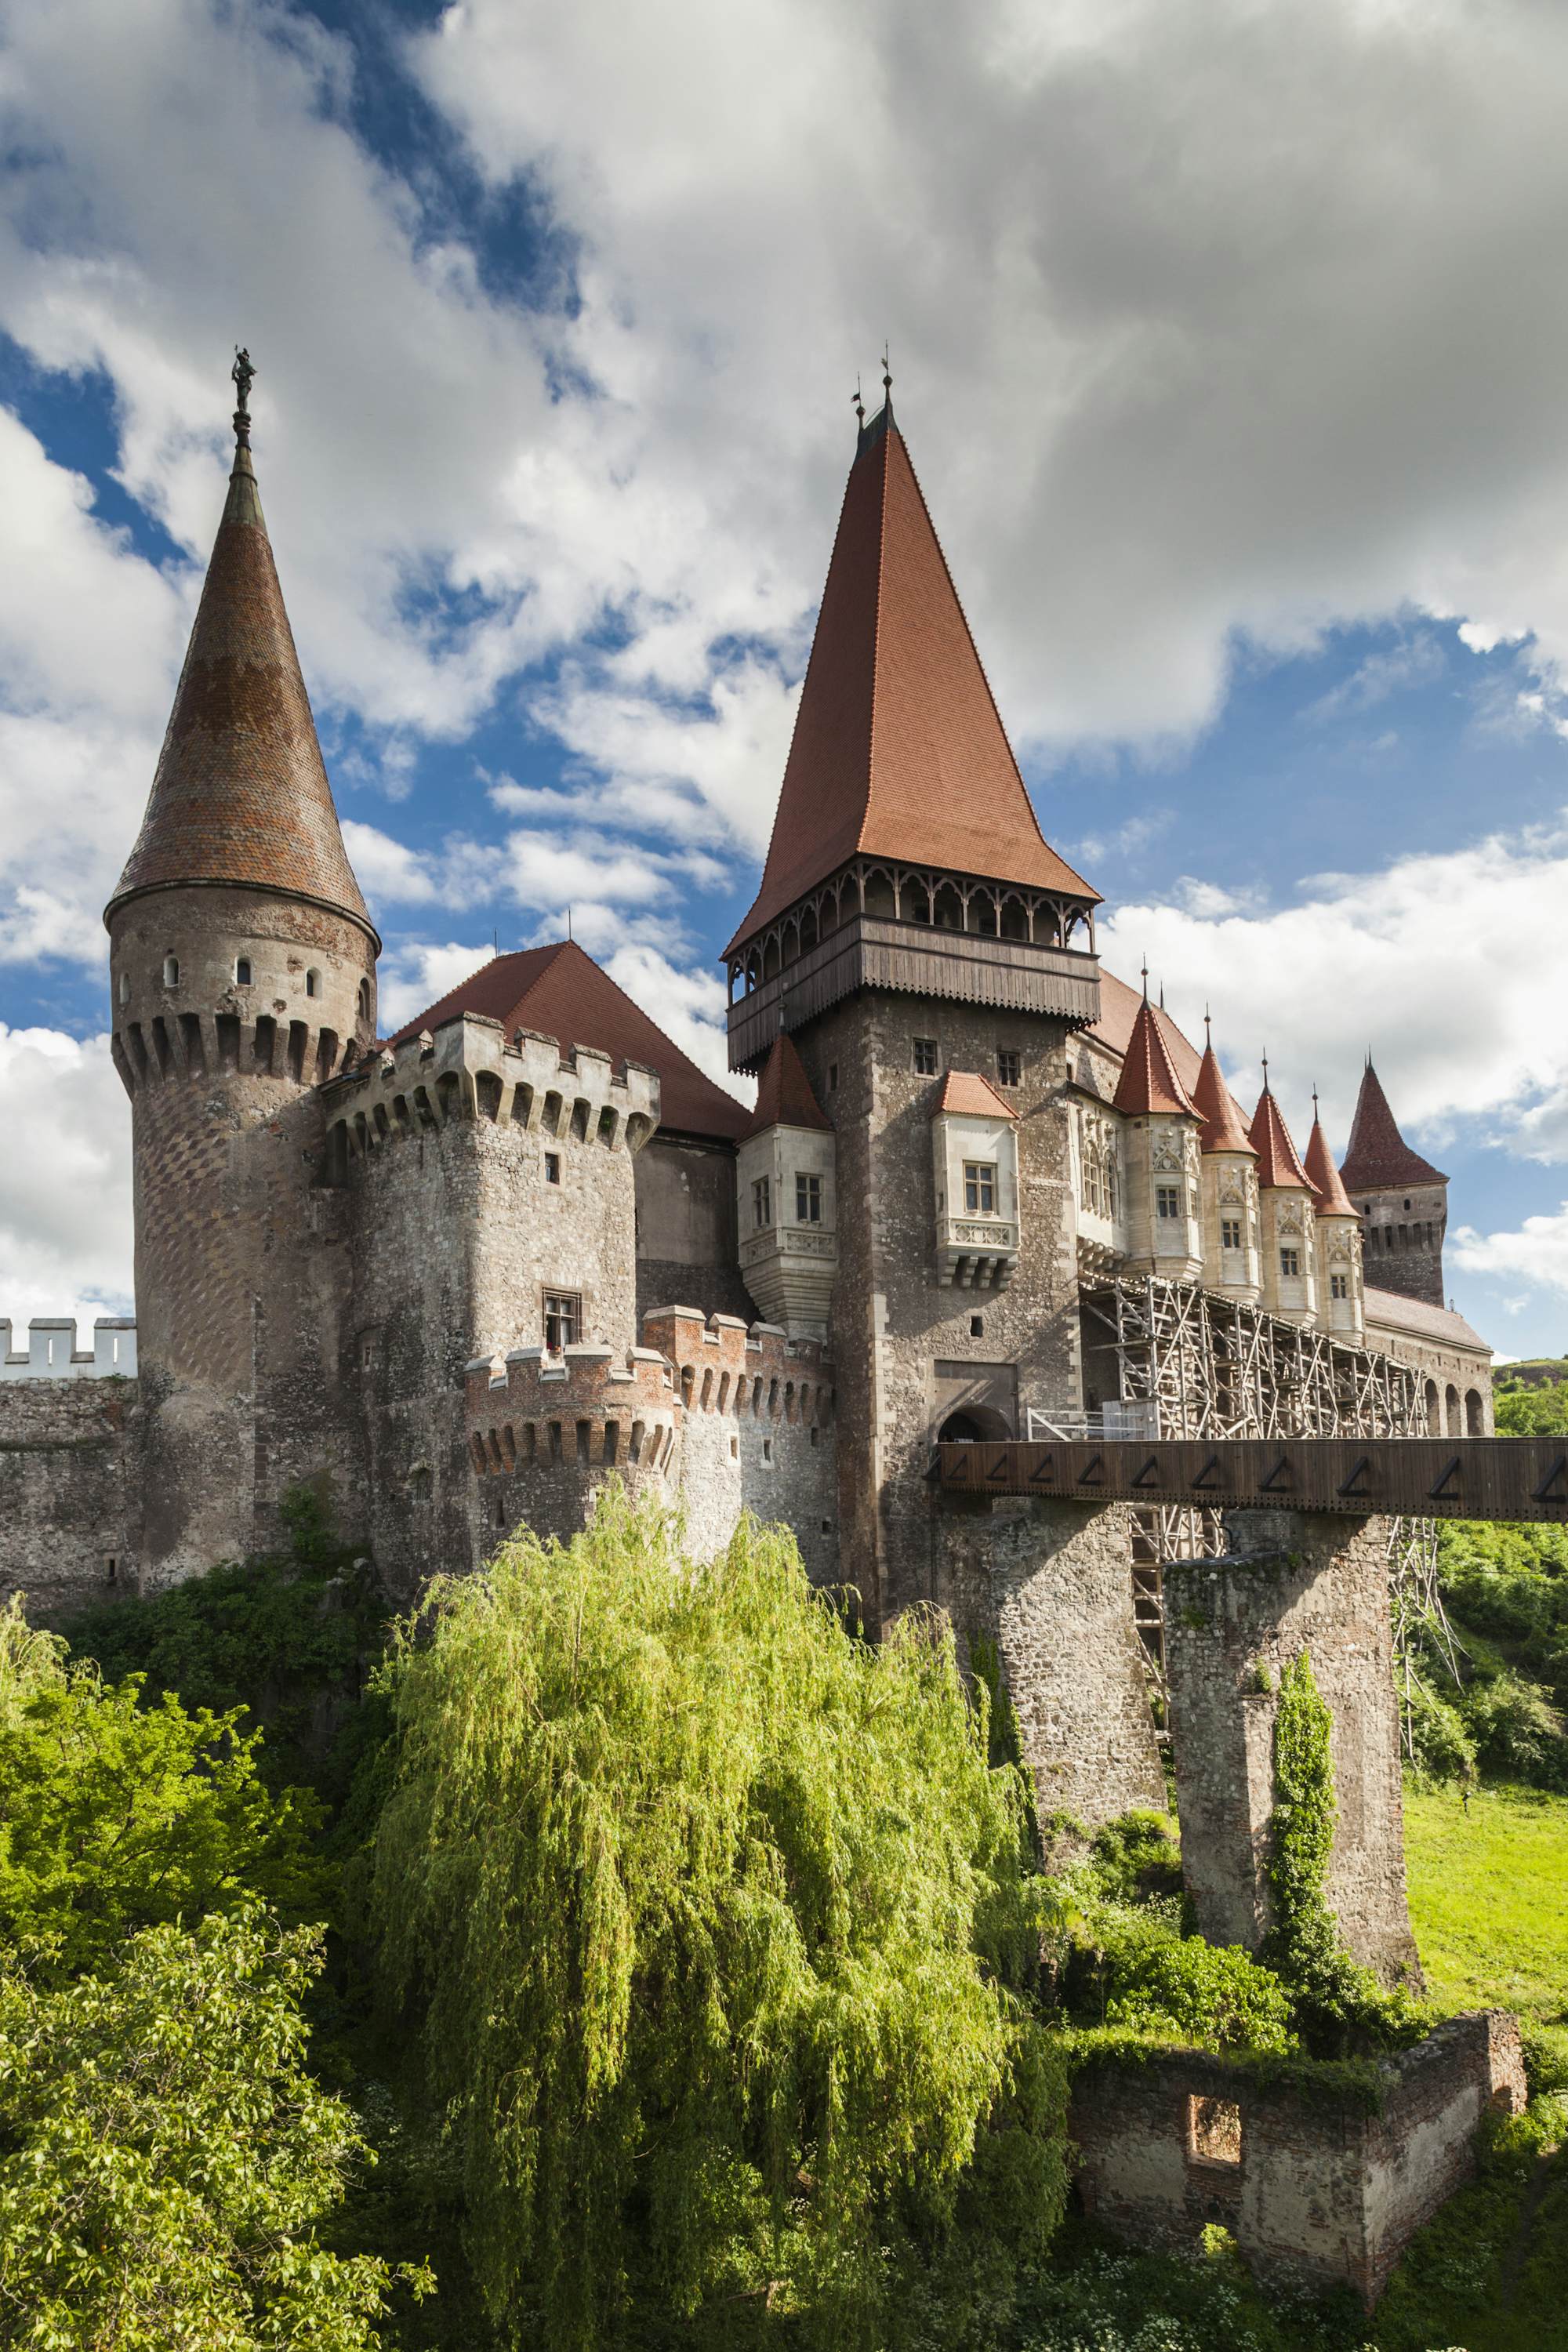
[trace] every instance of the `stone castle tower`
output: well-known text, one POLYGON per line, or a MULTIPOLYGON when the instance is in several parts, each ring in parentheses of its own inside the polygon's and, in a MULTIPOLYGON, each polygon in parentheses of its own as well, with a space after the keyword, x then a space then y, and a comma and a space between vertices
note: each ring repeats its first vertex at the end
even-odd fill
POLYGON ((1442 1252, 1446 1231, 1447 1178, 1405 1143, 1369 1055, 1364 1070, 1347 1151, 1340 1171, 1343 1188, 1362 1223, 1367 1281, 1381 1289, 1440 1308, 1444 1306, 1442 1252))
POLYGON ((142 826, 109 906, 113 1058, 132 1101, 135 1262, 142 1390, 142 1559, 153 1576, 178 1575, 253 1549, 271 1532, 270 1505, 295 1472, 319 1461, 321 1401, 336 1371, 336 1298, 311 1286, 319 1123, 300 1111, 310 1094, 374 1040, 376 937, 346 856, 261 512, 242 393, 229 490, 142 826))

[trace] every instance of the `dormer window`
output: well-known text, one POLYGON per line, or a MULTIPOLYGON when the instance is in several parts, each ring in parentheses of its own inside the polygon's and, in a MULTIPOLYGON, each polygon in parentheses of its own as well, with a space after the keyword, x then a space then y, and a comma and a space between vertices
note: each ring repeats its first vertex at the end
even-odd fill
POLYGON ((164 958, 163 969, 163 979, 164 987, 172 989, 178 986, 180 978, 180 969, 178 958, 170 953, 164 958))
POLYGON ((240 956, 236 960, 234 977, 236 986, 247 987, 252 984, 253 975, 251 960, 246 956, 240 956))
POLYGON ((313 968, 307 971, 305 982, 307 998, 318 998, 321 993, 321 975, 319 971, 313 968))

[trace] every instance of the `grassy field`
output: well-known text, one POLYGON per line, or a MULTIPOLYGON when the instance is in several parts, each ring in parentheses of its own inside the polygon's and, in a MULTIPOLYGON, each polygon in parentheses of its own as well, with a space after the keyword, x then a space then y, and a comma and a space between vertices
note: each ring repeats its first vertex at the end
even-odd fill
POLYGON ((1548 2022, 1568 2019, 1568 1798, 1528 1790, 1479 1789, 1472 1794, 1468 1818, 1456 1790, 1406 1794, 1405 1814, 1410 1911, 1430 1995, 1445 2010, 1501 2005, 1548 2022))

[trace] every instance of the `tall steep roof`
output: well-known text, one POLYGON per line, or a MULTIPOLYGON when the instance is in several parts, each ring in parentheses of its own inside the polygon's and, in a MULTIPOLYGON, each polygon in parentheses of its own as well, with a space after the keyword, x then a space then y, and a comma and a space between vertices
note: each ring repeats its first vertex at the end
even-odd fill
POLYGON ((141 830, 107 911, 147 890, 197 882, 241 886, 310 900, 347 916, 375 936, 344 847, 269 544, 248 446, 238 446, 223 513, 141 830))
POLYGON ((1392 1189, 1413 1183, 1447 1183, 1447 1177, 1405 1142, 1370 1057, 1364 1069, 1346 1155, 1339 1171, 1346 1187, 1361 1191, 1392 1189))
POLYGON ((752 1118, 748 1108, 706 1076, 579 946, 570 940, 494 957, 395 1034, 394 1045, 465 1012, 497 1019, 509 1036, 521 1026, 554 1038, 563 1050, 578 1045, 607 1053, 616 1063, 632 1059, 657 1070, 661 1082, 660 1128, 698 1136, 738 1139, 752 1118))
POLYGON ((1204 1123, 1200 1138, 1200 1149, 1204 1153, 1237 1152, 1257 1156, 1239 1108, 1225 1082, 1212 1043, 1207 1043, 1192 1092, 1193 1101, 1204 1123))
POLYGON ((1313 1190, 1318 1213, 1322 1215, 1358 1218, 1359 1214, 1347 1193, 1340 1173, 1334 1163, 1321 1119, 1315 1117, 1304 1162, 1306 1171, 1313 1190))
POLYGON ((1314 1190, 1303 1168, 1276 1100, 1266 1083, 1247 1133, 1258 1157, 1258 1179, 1261 1188, 1300 1188, 1310 1192, 1314 1190))
POLYGON ((849 475, 761 887, 726 954, 857 854, 875 855, 1098 900, 1098 894, 1046 844, 1014 758, 890 404, 862 432, 849 475))
POLYGON ((1198 1116, 1192 1099, 1178 1075, 1155 1013, 1145 997, 1139 1005, 1125 1054, 1112 1108, 1132 1117, 1152 1113, 1198 1116))
POLYGON ((778 1033, 761 1074, 755 1108, 741 1136, 742 1140, 772 1126, 782 1125, 803 1129, 830 1130, 831 1124, 820 1108, 795 1045, 786 1032, 778 1033))

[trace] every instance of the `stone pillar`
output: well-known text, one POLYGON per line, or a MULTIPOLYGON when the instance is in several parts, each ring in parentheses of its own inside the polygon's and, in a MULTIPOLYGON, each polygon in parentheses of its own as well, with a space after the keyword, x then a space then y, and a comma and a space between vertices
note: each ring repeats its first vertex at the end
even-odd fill
POLYGON ((949 1498, 938 1518, 939 1591, 963 1641, 983 1636, 996 1642, 1004 1679, 1019 1718, 1025 1759, 1032 1770, 1042 1826, 1061 1815, 1091 1830, 1133 1807, 1165 1807, 1166 1791, 1131 1602, 1131 1511, 1114 1503, 1098 1509, 1030 1497, 949 1498))
POLYGON ((1184 1869, 1201 1931, 1211 1942, 1258 1948, 1273 1922, 1268 1882, 1275 1719, 1281 1671, 1305 1649, 1332 1719, 1331 1744, 1339 1808, 1326 1891, 1349 1950, 1386 1981, 1419 1982, 1419 1967, 1408 1921, 1403 1833, 1398 1709, 1393 1670, 1385 1519, 1259 1509, 1228 1515, 1226 1557, 1165 1565, 1166 1656, 1184 1869))

